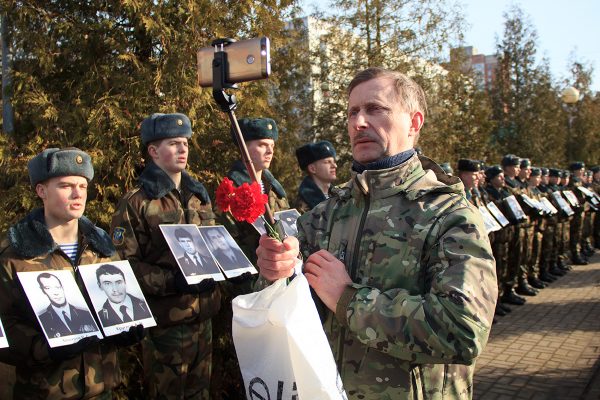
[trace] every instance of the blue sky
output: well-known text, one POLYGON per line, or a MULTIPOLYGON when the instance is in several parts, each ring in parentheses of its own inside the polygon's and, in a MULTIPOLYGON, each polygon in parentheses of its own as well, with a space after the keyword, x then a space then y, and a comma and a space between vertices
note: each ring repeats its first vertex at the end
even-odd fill
MULTIPOLYGON (((600 0, 572 0, 564 1, 534 0, 459 0, 464 6, 465 18, 470 27, 465 33, 465 44, 474 46, 481 54, 495 54, 496 38, 501 38, 503 34, 504 13, 508 11, 512 3, 520 6, 537 32, 538 36, 537 58, 539 62, 544 57, 549 59, 553 77, 561 81, 567 76, 572 52, 576 55, 576 60, 593 65, 594 69, 592 88, 600 92, 600 0)), ((319 5, 327 3, 322 0, 303 0, 305 12, 310 12, 313 4, 319 5)))

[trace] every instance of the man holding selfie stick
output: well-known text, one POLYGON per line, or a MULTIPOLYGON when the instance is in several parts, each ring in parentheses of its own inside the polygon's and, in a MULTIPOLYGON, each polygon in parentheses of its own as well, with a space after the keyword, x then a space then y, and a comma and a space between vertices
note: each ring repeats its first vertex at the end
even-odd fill
POLYGON ((219 311, 221 298, 220 291, 213 279, 206 279, 197 284, 188 285, 159 227, 162 224, 181 224, 214 225, 214 215, 208 193, 202 184, 190 176, 186 171, 188 156, 188 140, 192 135, 191 122, 187 116, 178 113, 168 114, 156 113, 143 120, 141 127, 141 140, 149 160, 138 180, 138 186, 122 198, 113 217, 111 229, 113 242, 122 258, 129 261, 158 325, 148 330, 148 335, 142 343, 145 392, 149 398, 208 399, 212 358, 212 327, 211 318, 219 311))
POLYGON ((260 273, 265 283, 292 276, 299 250, 304 257, 304 272, 309 283, 328 310, 324 326, 334 353, 346 392, 351 399, 472 398, 474 362, 486 344, 492 322, 497 294, 494 259, 479 211, 466 200, 463 186, 457 178, 447 176, 436 163, 415 153, 414 145, 424 121, 426 109, 425 94, 416 83, 401 73, 377 68, 370 68, 357 74, 349 85, 348 130, 354 158, 351 181, 332 192, 331 197, 300 217, 298 239, 289 236, 283 243, 263 235, 257 253, 260 273))

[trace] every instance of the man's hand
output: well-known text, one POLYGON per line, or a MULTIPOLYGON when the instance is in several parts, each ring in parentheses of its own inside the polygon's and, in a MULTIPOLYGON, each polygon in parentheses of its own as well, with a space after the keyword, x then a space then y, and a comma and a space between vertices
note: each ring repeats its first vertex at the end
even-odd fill
POLYGON ((345 289, 352 281, 346 270, 345 265, 326 250, 322 249, 310 255, 304 265, 304 274, 311 287, 313 288, 319 297, 331 311, 335 312, 338 301, 345 289))
POLYGON ((262 235, 259 242, 259 246, 256 252, 258 257, 257 264, 259 268, 260 275, 269 281, 274 281, 283 278, 290 277, 293 273, 294 267, 297 261, 297 257, 299 253, 299 242, 295 237, 291 236, 286 238, 281 242, 266 235, 262 235))

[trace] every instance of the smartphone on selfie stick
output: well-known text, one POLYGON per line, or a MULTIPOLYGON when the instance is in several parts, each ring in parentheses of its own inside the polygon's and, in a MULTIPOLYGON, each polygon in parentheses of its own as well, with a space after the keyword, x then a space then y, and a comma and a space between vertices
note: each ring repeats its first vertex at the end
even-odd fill
MULTIPOLYGON (((267 78, 271 74, 270 57, 270 43, 268 37, 261 37, 237 42, 233 39, 227 38, 217 39, 211 42, 211 47, 201 48, 197 54, 197 64, 198 84, 203 87, 212 87, 213 97, 223 112, 228 114, 241 156, 252 181, 257 181, 256 173, 238 124, 234 111, 238 105, 235 96, 227 93, 224 89, 237 89, 236 83, 267 78)), ((265 206, 267 220, 274 226, 275 221, 271 210, 267 202, 265 206)))

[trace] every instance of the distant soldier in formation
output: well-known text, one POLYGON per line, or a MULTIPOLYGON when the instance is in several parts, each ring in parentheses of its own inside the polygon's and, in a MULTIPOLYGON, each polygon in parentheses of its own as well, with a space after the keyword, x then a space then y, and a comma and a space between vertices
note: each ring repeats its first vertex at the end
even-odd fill
POLYGON ((329 190, 330 186, 336 179, 336 153, 332 144, 328 141, 318 141, 320 142, 306 144, 296 149, 296 155, 300 167, 306 174, 300 185, 298 192, 296 208, 302 213, 309 211, 319 203, 329 198, 329 190))

